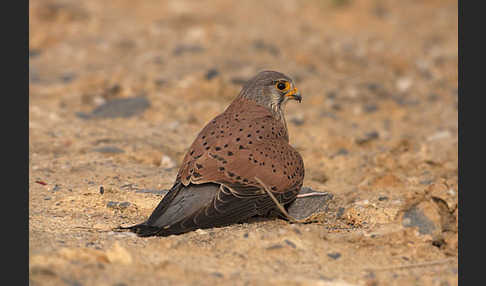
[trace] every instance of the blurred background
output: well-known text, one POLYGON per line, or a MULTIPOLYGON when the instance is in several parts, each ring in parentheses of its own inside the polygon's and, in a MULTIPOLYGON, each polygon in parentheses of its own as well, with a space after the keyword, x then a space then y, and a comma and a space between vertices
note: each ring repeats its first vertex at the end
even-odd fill
MULTIPOLYGON (((457 258, 457 199, 458 3, 451 0, 339 0, 225 1, 173 0, 169 1, 31 0, 29 4, 29 110, 30 226, 31 282, 70 281, 76 285, 138 281, 149 285, 154 265, 173 270, 166 278, 175 283, 191 283, 209 275, 216 282, 239 280, 254 284, 279 275, 285 279, 313 279, 354 283, 395 282, 398 286, 418 281, 420 285, 448 285, 457 283, 457 263, 428 273, 426 268, 405 273, 377 272, 372 275, 355 270, 363 266, 383 267, 387 265, 457 258), (226 254, 217 245, 266 249, 268 240, 243 240, 244 226, 230 242, 217 232, 204 244, 194 235, 166 238, 165 242, 186 246, 175 250, 176 266, 162 266, 150 249, 161 247, 155 240, 140 240, 77 229, 72 226, 101 229, 138 222, 148 216, 161 196, 138 190, 169 189, 184 154, 201 128, 229 104, 247 80, 261 70, 277 70, 292 77, 303 96, 302 104, 289 103, 286 111, 291 144, 302 154, 306 168, 305 186, 332 193, 334 198, 323 221, 326 227, 311 225, 306 238, 320 251, 295 242, 305 239, 300 236, 291 242, 302 252, 288 256, 288 262, 279 260, 282 250, 275 250, 274 256, 263 251, 245 255, 245 260, 261 261, 257 268, 243 262, 231 269, 216 269, 226 254), (384 225, 388 227, 379 242, 341 239, 322 245, 322 231, 344 233, 342 228, 379 233, 384 225), (79 247, 107 255, 110 264, 76 254, 79 247), (209 259, 206 268, 196 264, 198 254, 209 259), (55 266, 65 272, 47 274, 43 270, 55 266), (73 261, 81 261, 87 268, 76 269, 69 265, 73 261), (100 184, 110 190, 98 198, 100 184), (342 258, 326 255, 334 247, 342 258), (390 245, 407 236, 400 247, 390 245), (264 266, 279 262, 280 270, 264 266), (364 250, 358 253, 353 250, 357 244, 364 250), (88 268, 101 262, 104 268, 88 268), (122 240, 123 244, 112 246, 115 240, 122 240), (107 268, 113 275, 106 278, 107 268)), ((287 226, 283 223, 277 228, 249 225, 278 242, 287 226)))
POLYGON ((408 78, 397 85, 404 87, 416 77, 427 79, 429 84, 420 89, 435 87, 437 78, 441 78, 444 84, 457 85, 457 1, 430 0, 426 1, 357 0, 263 1, 178 1, 99 1, 35 0, 30 2, 30 29, 29 40, 32 84, 83 81, 96 78, 105 85, 120 85, 121 90, 155 89, 167 83, 193 76, 222 77, 225 83, 239 83, 262 69, 277 69, 289 74, 308 85, 307 94, 313 95, 339 88, 350 79, 360 80, 372 75, 382 84, 389 82, 396 86, 396 80, 390 81, 383 77, 408 78))

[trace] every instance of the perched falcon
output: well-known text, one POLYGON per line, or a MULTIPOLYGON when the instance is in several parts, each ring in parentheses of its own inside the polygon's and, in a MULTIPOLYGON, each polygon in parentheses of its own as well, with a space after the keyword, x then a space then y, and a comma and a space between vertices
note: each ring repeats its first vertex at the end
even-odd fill
POLYGON ((145 222, 125 228, 142 236, 165 236, 184 233, 195 229, 222 226, 243 221, 257 215, 266 216, 271 211, 282 213, 270 196, 273 195, 283 207, 287 206, 294 201, 302 186, 304 177, 304 165, 301 156, 290 144, 284 112, 284 108, 289 99, 301 102, 302 98, 290 77, 276 71, 262 71, 246 83, 239 94, 223 113, 217 116, 204 127, 190 147, 184 158, 173 186, 160 202, 151 215, 145 222))

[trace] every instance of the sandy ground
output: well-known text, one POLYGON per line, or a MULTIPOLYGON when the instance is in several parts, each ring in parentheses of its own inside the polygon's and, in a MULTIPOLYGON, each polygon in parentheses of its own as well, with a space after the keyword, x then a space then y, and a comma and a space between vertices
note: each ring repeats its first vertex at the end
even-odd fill
POLYGON ((31 285, 416 285, 458 285, 458 109, 458 44, 457 1, 326 0, 292 1, 127 1, 87 1, 31 0, 30 4, 29 185, 29 272, 31 285), (142 222, 162 198, 164 189, 170 188, 184 153, 200 129, 231 102, 246 79, 264 69, 278 70, 293 77, 304 98, 301 104, 291 103, 286 107, 290 140, 303 156, 306 169, 304 186, 333 195, 315 223, 300 225, 277 219, 255 219, 246 223, 162 238, 139 238, 131 234, 112 232, 113 227, 142 222))

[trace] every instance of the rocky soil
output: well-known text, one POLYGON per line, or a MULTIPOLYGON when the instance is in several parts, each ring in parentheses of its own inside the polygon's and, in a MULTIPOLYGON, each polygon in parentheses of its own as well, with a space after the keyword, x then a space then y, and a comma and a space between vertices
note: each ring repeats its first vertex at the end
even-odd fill
POLYGON ((33 0, 29 2, 29 89, 29 277, 31 285, 416 285, 458 285, 458 46, 457 1, 442 0, 414 1, 361 0, 211 1, 180 0, 164 1, 103 1, 33 0), (265 68, 280 71, 293 77, 304 98, 301 104, 289 102, 286 113, 291 142, 303 156, 306 169, 305 186, 331 195, 310 224, 291 224, 284 220, 256 218, 246 223, 162 238, 139 238, 129 233, 113 232, 113 227, 141 222, 148 216, 172 184, 183 156, 200 129, 231 102, 247 79, 265 68))

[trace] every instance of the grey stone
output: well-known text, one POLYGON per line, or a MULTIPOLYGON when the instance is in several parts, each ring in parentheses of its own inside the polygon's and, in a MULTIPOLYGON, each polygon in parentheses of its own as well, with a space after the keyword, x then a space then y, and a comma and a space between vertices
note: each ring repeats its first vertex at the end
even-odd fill
POLYGON ((110 100, 96 108, 89 114, 78 112, 77 116, 83 119, 110 118, 126 118, 143 113, 146 109, 150 107, 150 101, 143 96, 136 96, 138 97, 126 98, 118 98, 110 100))
POLYGON ((413 206, 404 213, 402 221, 402 225, 406 227, 418 227, 418 230, 420 234, 432 234, 435 229, 435 226, 433 222, 427 217, 424 214, 420 209, 415 206, 413 206))

